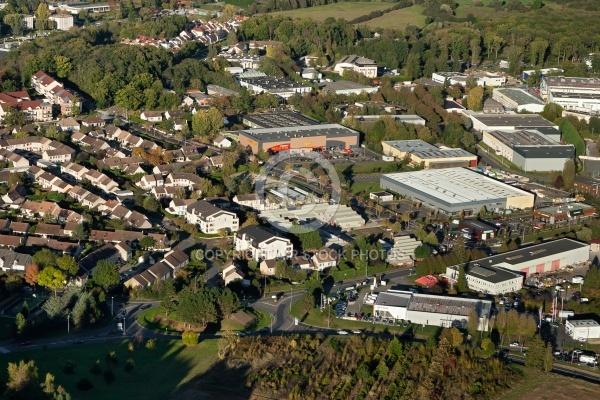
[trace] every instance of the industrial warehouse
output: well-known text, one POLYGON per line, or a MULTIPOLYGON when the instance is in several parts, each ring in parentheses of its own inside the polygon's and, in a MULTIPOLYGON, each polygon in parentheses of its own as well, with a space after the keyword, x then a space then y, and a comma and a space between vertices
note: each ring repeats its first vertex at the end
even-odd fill
POLYGON ((425 206, 448 215, 472 215, 477 213, 483 208, 496 211, 533 208, 535 198, 534 194, 501 182, 469 169, 459 168, 436 169, 410 172, 385 174, 380 177, 380 185, 382 189, 391 191, 420 203, 425 206))
POLYGON ((575 153, 575 149, 573 145, 563 145, 550 139, 546 136, 537 130, 530 130, 500 131, 483 131, 483 143, 489 146, 490 150, 510 161, 526 172, 533 171, 545 171, 562 170, 566 160, 573 160, 575 153))
POLYGON ((243 130, 239 132, 239 143, 246 147, 250 147, 253 153, 258 153, 259 151, 274 152, 286 150, 297 153, 307 151, 331 149, 331 148, 344 149, 356 148, 359 144, 359 132, 338 124, 323 124, 319 125, 285 127, 273 128, 251 129, 243 130))
POLYGON ((410 161, 412 165, 421 166, 425 169, 477 166, 477 156, 470 153, 464 149, 443 147, 437 147, 422 140, 417 139, 413 140, 406 140, 382 141, 383 153, 401 160, 410 157, 410 161))
MULTIPOLYGON (((491 266, 482 265, 478 262, 473 262, 467 267, 465 275, 469 289, 478 292, 493 295, 497 295, 516 292, 522 288, 524 279, 523 275, 519 272, 511 271, 491 266)), ((458 278, 458 266, 448 267, 445 276, 450 280, 455 282, 458 278)))
POLYGON ((419 325, 429 325, 443 327, 466 327, 469 314, 472 309, 476 309, 479 319, 478 330, 487 330, 492 304, 489 300, 474 299, 424 294, 417 294, 409 292, 391 290, 387 292, 379 293, 374 305, 374 313, 376 317, 390 318, 407 321, 419 325))
MULTIPOLYGON (((564 238, 522 248, 485 258, 477 260, 472 265, 477 264, 485 268, 489 267, 500 268, 510 271, 523 273, 526 277, 531 274, 536 273, 542 273, 559 270, 568 266, 580 265, 587 262, 589 257, 590 248, 589 244, 566 238, 564 238)), ((455 265, 452 269, 456 270, 459 268, 455 265)))
POLYGON ((284 112, 271 112, 243 115, 243 123, 253 129, 270 128, 278 128, 298 126, 302 126, 319 125, 319 122, 296 112, 282 111, 284 112))

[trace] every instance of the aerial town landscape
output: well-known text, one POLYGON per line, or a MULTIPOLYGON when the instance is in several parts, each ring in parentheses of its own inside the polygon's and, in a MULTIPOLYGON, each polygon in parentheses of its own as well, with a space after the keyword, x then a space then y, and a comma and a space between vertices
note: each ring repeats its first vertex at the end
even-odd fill
POLYGON ((600 97, 600 0, 170 0, 75 1, 0 0, 0 398, 9 400, 402 399, 597 399, 600 391, 600 97))

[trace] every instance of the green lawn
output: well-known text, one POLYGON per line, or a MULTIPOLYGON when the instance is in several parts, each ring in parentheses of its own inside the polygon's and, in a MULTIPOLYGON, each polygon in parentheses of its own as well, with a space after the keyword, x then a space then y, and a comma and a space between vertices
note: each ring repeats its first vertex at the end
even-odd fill
POLYGON ((410 7, 389 12, 380 17, 361 23, 359 25, 365 25, 374 29, 380 28, 385 29, 397 29, 402 30, 407 27, 405 26, 412 25, 419 27, 424 27, 426 17, 423 13, 423 6, 419 5, 415 5, 410 7))
POLYGON ((69 347, 13 353, 2 356, 3 362, 0 366, 0 381, 5 381, 7 362, 17 362, 23 358, 35 360, 41 381, 47 372, 54 374, 56 384, 60 384, 71 394, 73 399, 100 400, 126 399, 131 400, 167 400, 175 390, 195 377, 207 371, 216 359, 217 349, 217 339, 203 340, 197 347, 187 348, 179 341, 158 341, 154 349, 137 348, 132 353, 128 350, 126 342, 114 342, 99 344, 86 344, 69 347), (108 386, 101 376, 93 375, 90 371, 91 366, 99 359, 103 369, 108 351, 116 351, 118 363, 113 369, 116 379, 108 386), (76 385, 81 378, 87 378, 94 386, 91 390, 84 392, 77 390, 76 385), (74 374, 66 375, 61 369, 68 360, 72 360, 76 365, 74 374), (123 366, 129 358, 134 359, 135 367, 131 373, 125 372, 123 366))
POLYGON ((384 272, 389 271, 396 270, 397 268, 390 267, 385 264, 375 266, 369 266, 367 271, 363 270, 359 270, 352 268, 340 271, 338 270, 334 270, 329 274, 333 277, 334 281, 338 281, 348 279, 365 277, 365 279, 367 275, 377 274, 378 275, 384 272))
POLYGON ((395 4, 393 3, 381 2, 344 2, 325 5, 286 11, 278 11, 271 14, 288 16, 294 18, 310 18, 317 21, 323 21, 328 18, 342 18, 347 20, 351 20, 374 11, 389 9, 395 4))
POLYGON ((356 182, 351 185, 349 191, 353 194, 357 196, 369 197, 369 193, 374 192, 381 191, 381 186, 380 188, 379 182, 356 182))

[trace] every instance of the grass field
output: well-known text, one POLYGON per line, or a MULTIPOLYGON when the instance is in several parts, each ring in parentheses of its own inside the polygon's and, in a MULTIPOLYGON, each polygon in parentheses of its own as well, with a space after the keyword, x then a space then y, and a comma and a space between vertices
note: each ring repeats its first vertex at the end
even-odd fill
POLYGON ((309 18, 318 21, 323 21, 328 18, 341 18, 349 20, 368 14, 373 11, 383 10, 391 8, 395 3, 360 2, 345 2, 313 7, 286 11, 278 11, 271 14, 289 16, 295 18, 309 18))
POLYGON ((355 195, 360 195, 368 198, 369 192, 374 192, 381 191, 380 187, 379 182, 354 182, 350 188, 350 191, 355 195))
POLYGON ((139 348, 130 353, 125 342, 114 342, 89 345, 85 344, 68 347, 8 354, 2 356, 0 367, 0 381, 6 381, 7 362, 17 362, 22 359, 34 360, 39 370, 39 376, 42 382, 47 372, 54 374, 56 384, 60 384, 71 394, 73 399, 84 400, 111 400, 116 399, 139 400, 164 400, 169 398, 179 387, 208 370, 215 360, 217 352, 217 339, 203 340, 197 347, 187 348, 179 341, 158 341, 154 349, 139 348), (89 370, 96 361, 100 359, 101 367, 105 366, 106 354, 110 351, 115 351, 119 362, 112 368, 116 379, 113 383, 107 384, 100 375, 93 375, 89 370), (83 392, 76 388, 77 382, 83 378, 88 379, 94 386, 91 390, 83 392), (65 374, 62 369, 68 359, 76 364, 74 374, 65 374), (135 367, 132 372, 125 372, 123 367, 129 358, 134 359, 135 367))
POLYGON ((389 12, 380 17, 361 23, 373 29, 379 28, 386 29, 403 29, 409 25, 413 25, 419 27, 425 26, 425 21, 426 17, 422 13, 424 8, 420 5, 415 5, 410 7, 389 12))
POLYGON ((536 372, 524 370, 525 378, 520 385, 501 398, 501 400, 525 400, 532 399, 543 400, 566 399, 591 400, 598 398, 598 386, 588 383, 584 381, 549 373, 536 372))

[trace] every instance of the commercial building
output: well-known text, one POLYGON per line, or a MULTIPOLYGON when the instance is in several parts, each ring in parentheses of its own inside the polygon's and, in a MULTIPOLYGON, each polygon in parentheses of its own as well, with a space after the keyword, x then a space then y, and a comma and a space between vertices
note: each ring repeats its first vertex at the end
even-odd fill
POLYGON ((568 204, 546 207, 536 209, 534 215, 542 221, 549 224, 552 224, 570 221, 576 221, 584 219, 588 219, 597 215, 595 207, 582 203, 568 203, 568 204))
POLYGON ((471 215, 479 212, 483 206, 489 210, 499 211, 517 209, 527 209, 533 207, 535 198, 533 194, 501 182, 466 168, 445 168, 410 172, 385 174, 380 177, 380 187, 411 199, 447 215, 471 215))
POLYGON ((334 71, 339 74, 342 75, 344 71, 349 70, 365 76, 369 78, 373 78, 377 77, 377 63, 373 60, 355 55, 350 55, 344 57, 336 63, 334 67, 334 71))
POLYGON ((383 114, 377 115, 356 115, 348 114, 344 119, 352 119, 357 120, 362 122, 367 121, 373 121, 375 122, 383 118, 388 118, 393 120, 402 122, 404 124, 419 125, 424 126, 426 122, 425 120, 417 115, 408 114, 398 115, 383 114))
POLYGON ((109 12, 111 7, 109 3, 99 3, 77 2, 69 2, 71 3, 52 4, 48 5, 50 10, 56 10, 58 9, 66 11, 77 16, 81 11, 85 11, 91 13, 102 13, 109 12))
POLYGON ((393 156, 398 159, 403 160, 408 156, 412 165, 421 166, 426 169, 430 169, 456 167, 473 167, 477 165, 477 156, 470 153, 463 149, 443 147, 437 147, 422 140, 417 139, 413 140, 404 140, 382 141, 383 154, 393 156))
POLYGON ((299 126, 304 126, 319 125, 320 122, 295 112, 284 111, 282 112, 270 112, 244 115, 242 120, 243 124, 255 129, 268 128, 281 128, 299 126))
POLYGON ((500 268, 511 271, 524 273, 527 276, 534 273, 541 273, 555 271, 570 266, 586 263, 589 257, 590 248, 589 244, 566 238, 546 242, 536 245, 529 246, 477 260, 475 262, 481 266, 500 268))
POLYGON ((544 77, 549 74, 554 73, 559 74, 565 72, 561 69, 557 68, 545 68, 547 69, 531 70, 524 70, 522 73, 522 81, 525 82, 527 81, 530 75, 540 72, 540 79, 544 77))
POLYGON ((540 85, 540 94, 550 102, 558 104, 567 110, 590 113, 597 113, 600 109, 600 79, 596 78, 586 78, 572 77, 557 76, 553 77, 546 77, 541 80, 540 85))
MULTIPOLYGON (((329 225, 338 227, 342 230, 351 230, 365 225, 365 219, 350 207, 343 205, 330 205, 326 203, 319 204, 310 204, 290 209, 283 208, 270 212, 262 212, 260 216, 264 218, 274 227, 281 230, 289 230, 294 225, 292 221, 297 220, 301 227, 305 222, 311 223, 316 220, 329 225)), ((280 193, 272 191, 276 196, 280 193)))
POLYGON ((375 93, 379 90, 378 87, 369 86, 354 82, 341 80, 342 81, 338 81, 326 82, 319 84, 319 90, 320 90, 326 93, 332 93, 344 95, 357 94, 366 93, 368 94, 375 93))
POLYGON ((596 320, 599 318, 593 319, 567 319, 565 322, 565 330, 568 335, 577 340, 586 341, 590 339, 600 339, 600 323, 596 320))
POLYGON ((275 152, 285 150, 289 150, 293 152, 311 151, 315 149, 336 148, 345 149, 358 147, 359 143, 359 132, 338 124, 324 124, 320 125, 298 126, 291 127, 254 129, 243 130, 239 132, 239 143, 244 146, 249 146, 255 154, 260 151, 268 151, 275 152))
POLYGON ((473 129, 480 131, 488 131, 499 130, 506 131, 511 130, 534 129, 539 131, 557 142, 560 142, 560 133, 558 126, 538 115, 534 114, 482 114, 470 113, 473 124, 473 129))
POLYGON ((437 83, 443 84, 447 82, 448 84, 466 86, 467 80, 471 77, 475 80, 478 86, 500 86, 506 84, 506 79, 504 76, 488 73, 474 73, 469 75, 464 73, 456 72, 437 72, 432 74, 432 80, 437 83))
POLYGON ((492 304, 490 300, 473 299, 423 294, 417 294, 399 291, 379 293, 374 305, 374 312, 375 316, 386 318, 392 318, 396 320, 405 320, 417 325, 427 325, 443 327, 450 327, 455 326, 466 327, 471 310, 475 309, 478 316, 478 330, 487 330, 492 304))
POLYGON ((525 171, 543 171, 562 170, 566 160, 572 160, 575 156, 575 149, 573 145, 563 145, 550 139, 538 130, 530 129, 531 130, 491 131, 483 131, 483 143, 489 146, 490 150, 503 157, 525 171))
POLYGON ((461 232, 462 236, 468 239, 477 240, 487 240, 492 239, 496 236, 497 228, 483 221, 466 219, 460 221, 458 226, 461 232))
MULTIPOLYGON (((524 278, 522 274, 504 269, 491 266, 485 266, 478 262, 476 262, 466 268, 465 275, 469 289, 475 291, 486 294, 495 295, 499 295, 509 293, 516 292, 522 288, 524 278)), ((447 268, 446 275, 453 280, 458 280, 458 268, 456 266, 447 268)))
POLYGON ((260 76, 262 77, 246 78, 240 78, 239 81, 240 85, 258 94, 263 93, 269 93, 282 98, 286 99, 296 94, 309 93, 312 89, 312 87, 297 83, 283 78, 268 76, 260 76))
POLYGON ((576 176, 573 186, 580 192, 592 194, 596 196, 600 195, 600 179, 586 177, 580 176, 576 176))
POLYGON ((513 88, 499 88, 493 90, 492 98, 507 109, 520 112, 525 111, 536 113, 542 112, 545 104, 541 99, 529 93, 525 90, 513 88))
POLYGON ((408 235, 404 236, 398 236, 393 239, 393 245, 387 254, 386 261, 388 263, 395 266, 414 266, 414 251, 418 246, 423 245, 421 241, 408 235))

